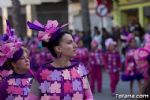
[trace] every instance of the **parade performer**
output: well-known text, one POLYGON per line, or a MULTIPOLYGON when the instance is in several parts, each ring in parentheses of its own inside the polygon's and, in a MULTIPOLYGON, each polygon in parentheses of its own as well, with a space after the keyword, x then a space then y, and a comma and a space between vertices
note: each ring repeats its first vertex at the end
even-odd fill
POLYGON ((0 82, 0 100, 25 100, 27 97, 29 93, 33 77, 29 70, 30 68, 29 53, 27 49, 22 46, 23 43, 19 40, 15 34, 13 29, 10 28, 10 25, 8 21, 7 22, 7 33, 1 36, 0 39, 0 65, 3 67, 7 67, 12 69, 13 71, 13 73, 7 77, 7 78, 0 82))
POLYGON ((125 70, 121 77, 123 81, 130 81, 130 94, 133 94, 133 86, 134 80, 137 80, 138 82, 139 89, 139 93, 141 93, 141 80, 143 77, 141 73, 140 72, 140 71, 137 66, 134 58, 134 53, 137 48, 136 46, 136 42, 133 34, 131 33, 127 36, 126 40, 127 38, 126 42, 127 42, 126 54, 125 61, 125 70))
POLYGON ((150 77, 149 76, 147 72, 150 65, 149 66, 150 54, 150 48, 149 50, 150 46, 150 35, 149 34, 145 34, 144 38, 144 42, 143 46, 139 48, 135 51, 134 56, 138 69, 143 75, 144 81, 144 85, 147 84, 148 81, 150 77))
POLYGON ((97 83, 97 88, 99 93, 103 92, 102 91, 102 73, 103 61, 104 55, 101 49, 98 48, 99 44, 94 40, 91 42, 91 46, 90 59, 90 65, 89 63, 90 69, 90 83, 91 89, 94 94, 95 90, 94 92, 95 88, 95 83, 97 83))
POLYGON ((85 67, 89 68, 88 64, 89 66, 89 52, 87 48, 83 46, 83 42, 80 36, 76 36, 74 39, 78 46, 77 51, 77 55, 76 53, 75 59, 77 59, 81 61, 85 66, 85 67))
POLYGON ((57 21, 55 20, 48 20, 46 25, 42 25, 40 22, 36 21, 32 22, 34 23, 29 22, 27 23, 30 29, 36 30, 39 31, 38 35, 38 39, 41 41, 43 46, 49 49, 54 58, 54 59, 51 63, 51 61, 44 66, 38 73, 33 81, 30 94, 28 100, 40 100, 38 99, 45 100, 93 100, 93 98, 87 78, 87 71, 83 64, 77 61, 71 61, 71 60, 75 55, 77 46, 72 37, 68 32, 62 30, 64 29, 61 29, 67 25, 59 25, 57 21))
POLYGON ((115 94, 117 85, 119 81, 119 77, 121 75, 119 74, 121 67, 121 57, 119 53, 116 48, 117 48, 116 43, 112 38, 108 38, 105 42, 105 43, 107 50, 105 54, 105 67, 108 72, 109 72, 110 79, 110 83, 111 93, 113 97, 115 94))

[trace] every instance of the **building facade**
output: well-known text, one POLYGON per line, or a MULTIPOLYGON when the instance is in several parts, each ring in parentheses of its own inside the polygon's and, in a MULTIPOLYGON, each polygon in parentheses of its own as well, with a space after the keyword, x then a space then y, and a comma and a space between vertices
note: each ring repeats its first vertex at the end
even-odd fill
POLYGON ((112 11, 114 25, 120 26, 125 25, 127 25, 134 22, 139 23, 145 28, 148 26, 146 25, 150 23, 150 0, 118 0, 118 2, 114 2, 114 6, 113 13, 112 11))

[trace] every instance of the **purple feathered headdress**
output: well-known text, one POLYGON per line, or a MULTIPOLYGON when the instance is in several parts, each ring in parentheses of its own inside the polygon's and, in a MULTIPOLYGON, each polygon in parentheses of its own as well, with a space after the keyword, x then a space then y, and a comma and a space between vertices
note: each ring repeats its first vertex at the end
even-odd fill
POLYGON ((27 24, 28 25, 30 29, 34 30, 39 31, 38 35, 38 39, 41 41, 43 41, 48 42, 48 41, 52 36, 52 34, 56 33, 58 30, 68 25, 69 24, 65 24, 59 27, 58 21, 56 20, 48 20, 46 25, 42 25, 39 21, 36 20, 32 23, 28 21, 27 24))
POLYGON ((12 59, 14 54, 21 48, 22 44, 22 43, 19 38, 17 38, 16 34, 15 36, 14 28, 13 30, 10 26, 10 22, 9 24, 8 20, 6 20, 7 26, 7 28, 6 33, 1 36, 0 37, 0 66, 4 66, 2 65, 7 61, 8 57, 10 59, 12 59))

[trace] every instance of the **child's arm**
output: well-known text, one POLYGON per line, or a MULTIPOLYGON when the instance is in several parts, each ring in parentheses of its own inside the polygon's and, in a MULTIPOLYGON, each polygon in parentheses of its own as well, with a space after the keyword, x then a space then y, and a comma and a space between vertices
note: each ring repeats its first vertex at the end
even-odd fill
POLYGON ((34 79, 32 83, 32 84, 31 88, 30 93, 27 98, 27 100, 40 100, 40 93, 39 86, 40 86, 37 80, 34 79))
POLYGON ((83 81, 84 95, 84 100, 94 100, 93 97, 90 87, 88 81, 87 77, 85 77, 84 76, 83 81))
POLYGON ((0 83, 0 100, 2 100, 6 99, 7 95, 8 95, 6 90, 8 86, 7 80, 2 80, 0 83))

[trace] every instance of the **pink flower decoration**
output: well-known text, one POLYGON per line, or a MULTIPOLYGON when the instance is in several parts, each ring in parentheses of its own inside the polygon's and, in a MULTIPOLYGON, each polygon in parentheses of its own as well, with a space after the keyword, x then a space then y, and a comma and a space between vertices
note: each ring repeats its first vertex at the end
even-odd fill
POLYGON ((9 85, 16 85, 15 79, 9 79, 8 82, 9 85))
POLYGON ((46 33, 47 32, 43 32, 41 30, 38 34, 38 38, 41 42, 43 40, 47 42, 48 42, 49 38, 51 38, 51 35, 46 33))
POLYGON ((2 66, 7 59, 8 58, 12 58, 14 53, 21 48, 22 44, 22 43, 18 37, 17 39, 17 36, 13 33, 15 32, 13 28, 12 30, 8 21, 6 21, 7 26, 6 33, 6 34, 2 36, 2 38, 0 42, 0 66, 2 66))
POLYGON ((67 82, 64 82, 64 92, 67 93, 71 93, 72 91, 72 85, 69 81, 65 81, 67 82))
POLYGON ((49 89, 51 93, 60 93, 61 91, 60 86, 61 88, 61 84, 56 82, 55 81, 52 85, 51 83, 50 89, 49 89))
POLYGON ((70 72, 68 70, 64 70, 62 76, 63 76, 65 80, 70 80, 71 79, 70 74, 70 72))
POLYGON ((15 86, 8 86, 7 91, 10 95, 11 94, 13 93, 14 95, 14 90, 16 89, 15 86))
POLYGON ((147 49, 143 48, 138 48, 140 49, 135 50, 134 55, 134 59, 137 61, 143 59, 144 59, 149 55, 149 51, 147 49))
POLYGON ((15 87, 14 93, 19 95, 23 95, 23 88, 19 87, 15 87))
POLYGON ((15 40, 7 40, 9 41, 5 41, 0 47, 0 52, 1 50, 0 55, 0 66, 2 66, 8 58, 12 58, 15 52, 19 50, 21 48, 22 44, 23 43, 15 40))
POLYGON ((78 92, 74 94, 72 98, 72 100, 83 100, 83 95, 78 92))
POLYGON ((55 94, 52 96, 50 96, 50 100, 60 100, 60 96, 58 96, 55 94))
POLYGON ((14 98, 16 99, 13 100, 23 100, 23 96, 22 98, 20 95, 14 98))
MULTIPOLYGON (((45 27, 43 28, 45 28, 45 32, 41 31, 39 31, 38 38, 41 42, 42 40, 48 42, 48 41, 51 37, 53 33, 55 33, 58 29, 58 22, 56 20, 52 21, 53 20, 48 20, 48 21, 45 27)), ((37 21, 33 23, 39 26, 43 27, 43 25, 42 25, 37 21)))
POLYGON ((24 86, 28 85, 28 79, 23 79, 21 80, 22 82, 23 87, 24 86))
POLYGON ((80 77, 80 76, 76 69, 74 68, 70 70, 72 71, 71 72, 72 78, 76 78, 80 77))
POLYGON ((138 54, 140 58, 144 58, 148 56, 149 54, 149 52, 148 51, 143 49, 144 50, 139 50, 139 54, 138 54))
POLYGON ((43 70, 42 71, 40 74, 41 78, 44 80, 48 79, 49 81, 50 77, 50 73, 52 73, 47 69, 43 70))
POLYGON ((52 21, 53 20, 48 20, 48 21, 45 27, 45 31, 50 34, 51 33, 55 33, 58 29, 58 22, 56 20, 52 21))
POLYGON ((29 22, 27 23, 30 29, 36 30, 39 31, 38 38, 40 41, 44 41, 49 42, 47 41, 51 38, 52 34, 54 34, 57 30, 62 28, 66 26, 67 25, 69 24, 65 24, 59 27, 59 25, 57 24, 59 24, 57 20, 48 20, 46 25, 42 25, 41 23, 36 20, 37 21, 32 22, 34 23, 29 22))
POLYGON ((41 97, 41 100, 51 100, 50 96, 46 95, 48 94, 43 94, 45 95, 41 97))
POLYGON ((8 75, 9 73, 9 75, 13 73, 13 70, 9 70, 8 75))
POLYGON ((5 77, 9 75, 9 71, 8 70, 5 70, 1 71, 0 75, 3 77, 5 77))

